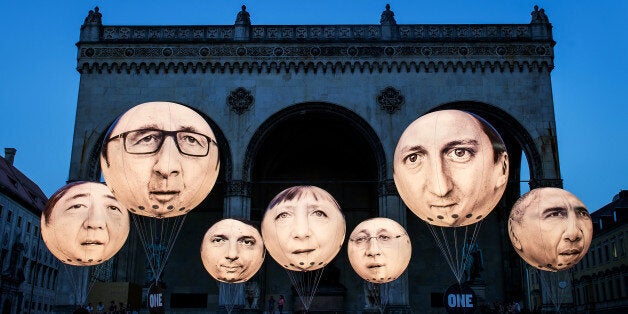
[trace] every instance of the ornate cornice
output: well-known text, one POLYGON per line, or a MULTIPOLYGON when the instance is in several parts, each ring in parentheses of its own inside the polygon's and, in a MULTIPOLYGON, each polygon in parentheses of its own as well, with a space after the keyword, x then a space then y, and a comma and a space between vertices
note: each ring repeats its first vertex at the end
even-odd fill
POLYGON ((103 26, 97 29, 81 30, 97 32, 96 37, 78 42, 79 51, 77 68, 80 73, 121 72, 230 72, 279 72, 283 71, 362 72, 396 72, 481 71, 551 71, 553 67, 553 42, 550 24, 501 24, 479 25, 320 25, 202 26, 103 26))
POLYGON ((551 24, 465 24, 461 25, 443 24, 406 24, 392 26, 372 25, 261 25, 249 26, 227 25, 197 26, 102 26, 98 41, 103 42, 226 42, 236 40, 236 32, 238 27, 245 27, 250 31, 247 40, 251 42, 266 42, 271 41, 298 42, 368 41, 375 41, 382 40, 382 27, 393 27, 395 32, 395 40, 408 41, 502 41, 544 39, 551 41, 551 32, 539 33, 536 28, 544 28, 551 31, 551 24))

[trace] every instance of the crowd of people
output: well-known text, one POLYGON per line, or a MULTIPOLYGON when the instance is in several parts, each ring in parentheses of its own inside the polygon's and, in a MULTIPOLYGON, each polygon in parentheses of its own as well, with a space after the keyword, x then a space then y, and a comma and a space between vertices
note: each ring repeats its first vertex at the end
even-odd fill
POLYGON ((122 302, 117 303, 113 299, 107 307, 101 300, 94 308, 91 302, 86 305, 77 305, 77 306, 73 313, 76 314, 89 314, 93 313, 96 314, 132 314, 138 312, 132 308, 130 304, 125 304, 122 302))

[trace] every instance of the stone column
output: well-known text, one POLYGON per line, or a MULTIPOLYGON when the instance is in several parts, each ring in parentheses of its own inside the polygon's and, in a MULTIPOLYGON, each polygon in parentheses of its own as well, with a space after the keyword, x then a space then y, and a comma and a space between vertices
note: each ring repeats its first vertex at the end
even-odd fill
MULTIPOLYGON (((389 218, 395 220, 405 228, 407 228, 406 217, 406 207, 399 195, 392 179, 387 179, 379 182, 379 216, 389 218)), ((407 269, 398 279, 388 284, 386 291, 388 294, 388 299, 387 312, 396 313, 410 313, 409 299, 408 274, 407 269)))
POLYGON ((243 180, 234 180, 226 183, 226 192, 224 202, 224 206, 223 217, 228 218, 238 218, 247 220, 250 219, 251 195, 251 183, 243 180))
MULTIPOLYGON (((234 180, 226 183, 226 189, 223 214, 223 218, 236 218, 246 220, 250 220, 251 194, 251 183, 243 180, 234 180)), ((245 308, 244 284, 236 284, 219 282, 219 308, 223 309, 245 308)))

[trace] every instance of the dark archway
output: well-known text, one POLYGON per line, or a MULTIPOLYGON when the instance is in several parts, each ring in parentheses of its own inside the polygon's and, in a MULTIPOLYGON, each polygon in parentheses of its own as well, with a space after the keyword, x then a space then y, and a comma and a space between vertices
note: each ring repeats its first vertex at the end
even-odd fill
MULTIPOLYGON (((332 104, 322 103, 304 103, 289 107, 273 115, 259 127, 248 146, 243 167, 243 179, 251 181, 251 221, 260 222, 267 205, 274 196, 285 188, 296 185, 316 185, 328 191, 339 203, 345 216, 347 235, 360 221, 379 215, 379 202, 378 187, 381 181, 386 178, 385 157, 381 142, 368 123, 352 111, 332 104)), ((343 245, 337 257, 326 267, 317 290, 317 296, 325 296, 334 300, 326 302, 328 307, 343 308, 348 285, 360 279, 353 271, 341 271, 351 269, 346 254, 346 245, 343 245)), ((268 256, 258 277, 263 288, 262 294, 265 301, 272 294, 283 294, 293 299, 291 304, 300 304, 287 276, 281 276, 282 268, 268 256)))
POLYGON ((369 125, 352 111, 332 104, 322 103, 306 103, 295 105, 278 112, 261 125, 248 146, 243 169, 243 178, 250 180, 252 184, 251 220, 260 221, 267 203, 281 190, 294 185, 315 185, 327 190, 338 200, 344 211, 368 212, 368 216, 376 216, 378 209, 378 195, 377 189, 380 181, 386 177, 384 152, 378 137, 369 125))

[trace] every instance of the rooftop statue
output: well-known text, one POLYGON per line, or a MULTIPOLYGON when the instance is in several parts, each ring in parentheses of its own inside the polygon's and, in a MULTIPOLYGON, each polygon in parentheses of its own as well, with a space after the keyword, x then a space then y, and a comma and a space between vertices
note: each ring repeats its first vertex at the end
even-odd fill
POLYGON ((250 15, 246 10, 246 6, 244 5, 242 5, 242 9, 237 15, 235 23, 237 25, 249 25, 251 24, 250 15))
POLYGON ((102 25, 102 15, 99 11, 99 7, 97 5, 94 9, 89 11, 87 16, 84 21, 83 26, 82 24, 83 27, 89 24, 95 24, 102 25))
POLYGON ((538 5, 534 5, 534 9, 531 13, 532 18, 531 19, 531 23, 549 23, 549 20, 543 8, 539 9, 538 5))
POLYGON ((382 12, 380 20, 380 24, 384 25, 385 24, 392 25, 396 25, 397 24, 395 19, 394 16, 394 12, 390 10, 390 6, 388 3, 386 6, 386 10, 382 12))

